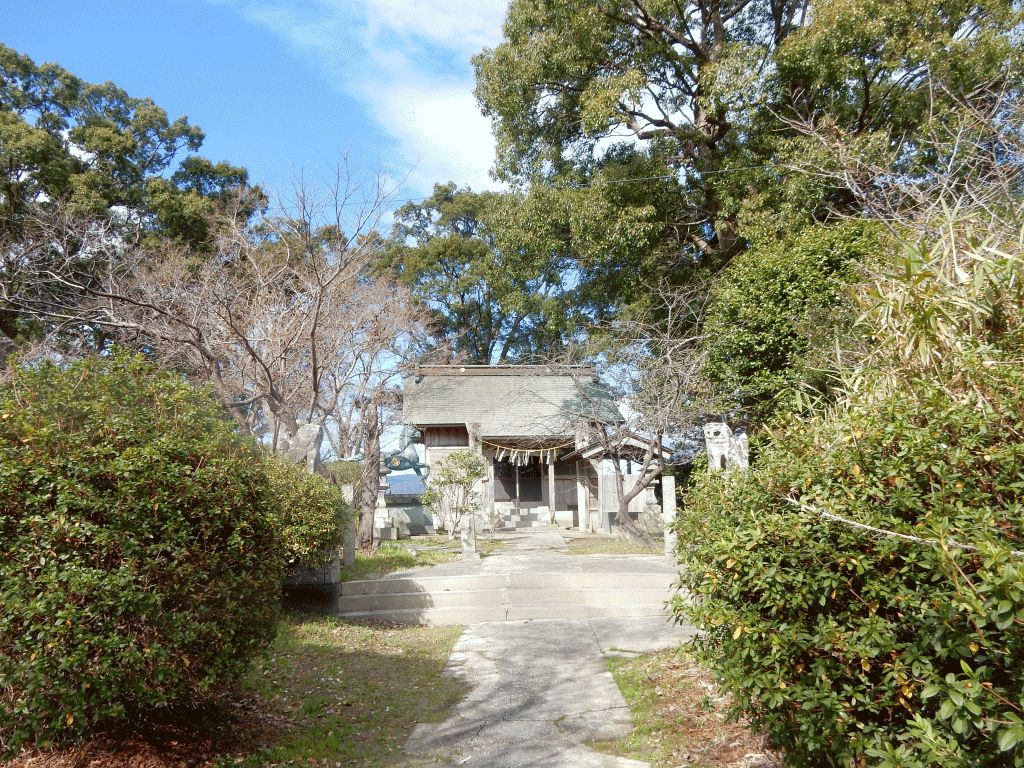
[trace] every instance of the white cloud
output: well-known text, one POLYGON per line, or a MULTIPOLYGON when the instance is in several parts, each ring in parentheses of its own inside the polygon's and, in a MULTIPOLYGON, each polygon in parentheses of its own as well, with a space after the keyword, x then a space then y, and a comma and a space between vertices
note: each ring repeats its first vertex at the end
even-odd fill
MULTIPOLYGON (((500 41, 502 24, 508 3, 503 0, 358 0, 355 4, 361 8, 371 30, 378 33, 386 31, 408 38, 424 40, 464 54, 471 54, 486 46, 493 46, 500 41)), ((335 1, 330 4, 337 7, 351 7, 352 3, 335 1)))
POLYGON ((471 186, 475 190, 495 187, 496 183, 487 176, 494 157, 494 142, 490 132, 490 123, 480 114, 473 96, 462 88, 436 85, 396 88, 379 93, 372 106, 378 119, 398 142, 404 153, 406 163, 413 166, 408 181, 409 187, 426 193, 435 182, 454 181, 471 186))
POLYGON ((411 194, 428 194, 434 182, 454 181, 479 190, 498 186, 487 174, 495 156, 489 121, 481 115, 472 94, 474 84, 468 58, 485 46, 498 44, 508 0, 235 0, 247 18, 283 38, 293 49, 326 71, 340 89, 365 104, 369 113, 397 146, 400 157, 393 162, 397 173, 403 163, 411 169, 407 183, 411 194))

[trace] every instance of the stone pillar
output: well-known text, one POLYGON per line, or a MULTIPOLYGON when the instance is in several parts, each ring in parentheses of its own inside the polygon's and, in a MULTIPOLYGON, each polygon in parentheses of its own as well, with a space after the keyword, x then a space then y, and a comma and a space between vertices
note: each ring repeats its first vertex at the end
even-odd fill
POLYGON ((555 463, 553 461, 547 464, 549 510, 549 514, 551 523, 556 523, 556 495, 555 472, 555 463))
POLYGON ((356 556, 356 542, 357 524, 354 518, 345 527, 343 542, 343 562, 345 566, 350 566, 354 565, 356 556))
POLYGON ((671 528, 676 518, 676 502, 675 477, 665 475, 662 479, 662 510, 664 530, 664 553, 667 558, 675 560, 678 535, 671 528))
POLYGON ((379 540, 389 540, 398 539, 397 528, 391 519, 390 513, 387 507, 386 494, 389 488, 385 473, 380 475, 374 519, 375 517, 375 524, 379 530, 379 540))
POLYGON ((587 531, 587 526, 588 508, 587 489, 580 471, 582 462, 579 459, 575 464, 576 487, 577 493, 577 526, 580 531, 587 531))
POLYGON ((481 452, 485 465, 486 475, 482 484, 482 495, 481 502, 484 524, 483 529, 492 531, 498 529, 498 520, 495 510, 495 487, 493 451, 489 449, 486 454, 482 447, 481 452))
POLYGON ((462 555, 465 558, 480 558, 476 548, 476 531, 475 514, 468 512, 461 517, 460 524, 462 555))
MULTIPOLYGON (((346 526, 343 532, 343 551, 342 562, 344 566, 350 566, 354 564, 355 560, 357 525, 357 514, 354 510, 352 518, 346 526)), ((343 501, 350 507, 352 507, 354 496, 354 484, 342 484, 340 488, 343 501)))
MULTIPOLYGON (((605 510, 604 486, 602 474, 602 460, 598 459, 591 462, 595 469, 597 480, 597 503, 598 509, 596 525, 591 521, 590 531, 597 532, 595 527, 599 527, 603 531, 605 527, 604 521, 608 519, 605 510)), ((610 529, 606 532, 610 533, 610 529)))

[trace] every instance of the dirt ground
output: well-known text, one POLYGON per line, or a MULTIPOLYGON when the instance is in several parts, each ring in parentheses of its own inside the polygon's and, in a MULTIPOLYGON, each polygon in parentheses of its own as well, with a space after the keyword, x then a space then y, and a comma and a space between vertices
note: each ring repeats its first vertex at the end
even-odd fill
POLYGON ((203 768, 214 765, 220 755, 247 755, 275 740, 277 734, 287 728, 287 722, 277 722, 263 714, 259 697, 236 693, 226 696, 200 709, 169 712, 161 719, 96 737, 87 743, 70 748, 40 751, 28 750, 12 760, 0 762, 1 768, 203 768))

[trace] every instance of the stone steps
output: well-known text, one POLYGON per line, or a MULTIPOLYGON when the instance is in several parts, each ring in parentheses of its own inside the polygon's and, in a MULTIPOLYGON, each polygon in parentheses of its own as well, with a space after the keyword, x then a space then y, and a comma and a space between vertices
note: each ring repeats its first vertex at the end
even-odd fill
POLYGON ((359 620, 375 620, 409 624, 420 624, 434 626, 468 625, 486 622, 563 619, 642 618, 652 617, 667 618, 667 614, 662 606, 638 605, 615 606, 550 605, 473 606, 375 611, 345 612, 341 614, 344 618, 359 620))
POLYGON ((418 592, 466 591, 475 590, 500 589, 508 586, 508 574, 495 574, 493 575, 466 575, 431 577, 414 577, 386 578, 342 582, 342 595, 371 595, 393 593, 418 592))
POLYGON ((629 564, 634 566, 628 571, 615 571, 594 573, 554 572, 521 572, 440 576, 388 577, 342 583, 342 595, 382 594, 393 592, 417 592, 472 591, 509 588, 514 589, 567 589, 670 588, 676 577, 675 573, 666 573, 662 570, 643 570, 643 563, 629 564))
POLYGON ((547 573, 519 572, 454 576, 383 579, 344 583, 337 605, 338 614, 352 619, 379 619, 405 623, 442 624, 470 624, 488 621, 511 621, 529 619, 575 619, 609 617, 666 616, 665 603, 671 598, 674 575, 662 572, 631 572, 625 573, 547 573))
POLYGON ((661 606, 672 594, 667 590, 658 588, 612 590, 604 589, 585 590, 537 589, 513 590, 509 589, 470 591, 422 592, 405 592, 359 595, 342 595, 338 601, 338 609, 340 613, 435 608, 483 607, 499 607, 537 605, 600 607, 604 606, 629 605, 661 606))

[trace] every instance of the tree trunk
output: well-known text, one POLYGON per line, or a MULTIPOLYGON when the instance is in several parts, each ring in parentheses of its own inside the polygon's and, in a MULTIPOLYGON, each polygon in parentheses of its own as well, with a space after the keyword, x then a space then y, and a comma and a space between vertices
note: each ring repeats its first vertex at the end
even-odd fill
POLYGON ((621 468, 616 460, 615 472, 618 501, 615 522, 626 539, 648 547, 653 546, 655 542, 651 535, 631 519, 629 512, 629 504, 644 488, 663 474, 663 467, 656 465, 649 471, 641 474, 627 492, 625 488, 625 483, 621 468))
POLYGON ((365 550, 373 549, 374 543, 373 533, 375 512, 378 498, 380 479, 380 425, 377 402, 375 398, 365 410, 366 426, 364 440, 364 461, 360 482, 359 505, 359 524, 357 536, 357 546, 365 550))

